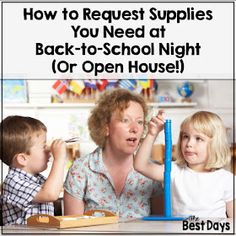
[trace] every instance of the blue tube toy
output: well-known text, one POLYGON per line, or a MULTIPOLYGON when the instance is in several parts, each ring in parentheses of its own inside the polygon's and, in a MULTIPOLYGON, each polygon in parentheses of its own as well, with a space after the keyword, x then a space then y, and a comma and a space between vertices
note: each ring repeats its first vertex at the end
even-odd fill
POLYGON ((165 150, 164 171, 164 216, 158 216, 154 215, 146 216, 142 218, 143 220, 156 221, 180 221, 184 220, 188 218, 187 216, 172 216, 171 194, 171 173, 172 153, 172 135, 171 131, 172 129, 171 124, 171 120, 167 119, 165 122, 164 130, 165 138, 165 150))
POLYGON ((171 120, 166 120, 165 125, 165 130, 164 128, 165 136, 165 148, 164 173, 164 200, 165 198, 164 205, 164 215, 167 217, 171 217, 171 170, 172 152, 172 143, 171 124, 171 120))

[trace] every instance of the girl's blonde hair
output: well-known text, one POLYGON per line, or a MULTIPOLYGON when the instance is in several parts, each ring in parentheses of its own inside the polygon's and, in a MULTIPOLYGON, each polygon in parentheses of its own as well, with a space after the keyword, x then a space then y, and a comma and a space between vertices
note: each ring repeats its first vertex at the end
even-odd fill
POLYGON ((117 110, 121 116, 123 112, 128 107, 131 101, 135 102, 141 105, 144 113, 144 117, 148 116, 147 115, 148 109, 146 104, 142 96, 125 89, 115 89, 113 90, 104 92, 99 99, 95 107, 91 112, 91 114, 88 120, 88 126, 92 140, 96 143, 99 147, 104 148, 106 140, 106 128, 110 121, 113 113, 117 110))
POLYGON ((182 134, 183 130, 190 125, 198 132, 202 133, 210 138, 210 143, 208 147, 208 160, 205 166, 206 170, 218 169, 223 167, 227 165, 230 161, 231 157, 230 152, 230 147, 227 138, 227 133, 222 121, 220 117, 214 113, 206 111, 199 111, 190 116, 183 121, 180 127, 179 139, 178 140, 175 151, 176 163, 182 166, 186 166, 186 162, 181 151, 182 134))

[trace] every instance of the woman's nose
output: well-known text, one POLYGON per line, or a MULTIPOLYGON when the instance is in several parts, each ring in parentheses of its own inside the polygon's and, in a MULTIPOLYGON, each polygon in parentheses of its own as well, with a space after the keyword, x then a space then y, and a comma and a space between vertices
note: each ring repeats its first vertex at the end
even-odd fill
POLYGON ((136 122, 132 122, 130 125, 130 132, 133 133, 137 133, 138 131, 138 124, 136 122))

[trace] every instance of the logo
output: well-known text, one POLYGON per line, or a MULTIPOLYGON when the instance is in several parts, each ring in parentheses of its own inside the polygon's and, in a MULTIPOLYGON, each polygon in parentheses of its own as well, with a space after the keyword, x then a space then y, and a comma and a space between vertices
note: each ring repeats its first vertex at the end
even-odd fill
POLYGON ((204 231, 213 230, 223 233, 230 230, 230 222, 214 222, 210 220, 200 220, 198 217, 194 216, 190 216, 188 219, 183 221, 182 227, 183 231, 188 231, 186 230, 195 231, 204 231))

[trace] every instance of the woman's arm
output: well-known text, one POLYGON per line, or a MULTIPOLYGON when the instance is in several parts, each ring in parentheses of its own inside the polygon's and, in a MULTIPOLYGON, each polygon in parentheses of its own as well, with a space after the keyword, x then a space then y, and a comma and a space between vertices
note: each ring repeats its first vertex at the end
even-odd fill
POLYGON ((82 214, 84 214, 84 202, 83 200, 79 200, 75 198, 65 191, 64 192, 64 215, 82 214))

